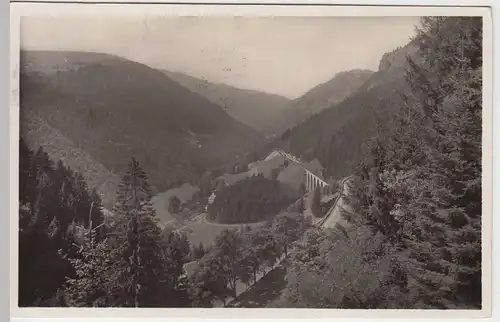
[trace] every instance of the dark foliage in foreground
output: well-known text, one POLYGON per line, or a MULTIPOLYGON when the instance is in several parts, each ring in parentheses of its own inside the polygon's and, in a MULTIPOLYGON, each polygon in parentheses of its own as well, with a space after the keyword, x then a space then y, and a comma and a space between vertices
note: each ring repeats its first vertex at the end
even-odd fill
MULTIPOLYGON (((75 271, 71 264, 61 255, 60 251, 73 255, 76 251, 75 243, 81 242, 81 233, 83 227, 88 227, 91 219, 93 227, 98 227, 103 221, 99 197, 95 191, 90 191, 81 175, 73 172, 60 162, 55 166, 41 147, 35 154, 20 140, 19 195, 19 306, 42 305, 51 305, 49 299, 56 297, 57 290, 61 288, 65 281, 65 276, 74 276, 75 271)), ((96 232, 97 241, 102 237, 103 230, 99 228, 96 232)))
MULTIPOLYGON (((41 149, 34 153, 20 141, 19 214, 19 306, 213 307, 216 299, 224 303, 235 295, 238 280, 249 285, 255 282, 257 274, 271 267, 282 258, 288 256, 287 285, 280 302, 282 307, 368 309, 420 309, 476 309, 481 307, 481 151, 482 23, 480 18, 444 17, 426 17, 413 43, 419 46, 419 60, 407 59, 406 84, 411 90, 400 98, 398 111, 390 121, 372 120, 374 135, 356 155, 362 160, 355 170, 342 222, 332 231, 313 228, 301 215, 279 215, 258 228, 223 231, 209 250, 190 245, 186 236, 171 232, 161 233, 151 203, 151 191, 146 174, 133 158, 118 188, 114 214, 104 221, 100 199, 94 191, 89 191, 82 176, 64 167, 62 163, 55 165, 41 149), (185 277, 183 266, 191 257, 200 265, 189 278, 185 277)), ((257 176, 218 191, 210 217, 223 222, 257 221, 268 217, 290 203, 274 180, 257 176)), ((217 183, 208 175, 202 193, 206 196, 217 183)))
POLYGON ((134 158, 124 174, 117 193, 117 203, 112 216, 104 227, 100 202, 96 194, 88 191, 82 178, 59 164, 55 169, 41 149, 34 155, 21 142, 20 201, 20 246, 19 279, 20 285, 19 302, 20 306, 141 307, 178 307, 189 306, 186 281, 183 274, 183 266, 189 257, 189 244, 186 237, 172 232, 164 236, 157 224, 151 202, 151 192, 146 175, 134 158), (89 230, 89 214, 92 221, 92 230, 89 230))
POLYGON ((367 142, 364 159, 358 167, 348 200, 351 206, 344 214, 349 223, 335 232, 310 231, 291 259, 292 264, 287 273, 288 286, 281 303, 284 307, 321 307, 348 308, 481 309, 481 161, 482 108, 481 99, 482 77, 482 18, 428 17, 422 19, 422 26, 414 41, 419 45, 420 61, 409 60, 406 77, 412 93, 403 97, 404 101, 392 123, 377 122, 377 136, 367 142))
POLYGON ((228 299, 234 298, 236 293, 236 284, 239 280, 248 286, 255 283, 259 272, 267 271, 282 258, 288 255, 293 244, 312 224, 299 214, 287 214, 279 216, 268 222, 262 227, 252 229, 245 227, 239 230, 225 230, 217 237, 214 247, 200 259, 197 269, 190 278, 190 292, 193 302, 193 306, 202 307, 213 307, 216 300, 226 304, 228 299))

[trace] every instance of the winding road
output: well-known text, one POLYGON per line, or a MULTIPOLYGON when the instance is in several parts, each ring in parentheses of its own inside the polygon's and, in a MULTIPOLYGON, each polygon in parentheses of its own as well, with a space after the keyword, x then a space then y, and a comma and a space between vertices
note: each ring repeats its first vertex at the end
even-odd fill
MULTIPOLYGON (((342 180, 340 184, 341 186, 341 190, 334 203, 323 218, 319 220, 316 224, 323 228, 334 228, 338 222, 342 222, 341 214, 343 209, 348 209, 348 206, 342 197, 349 193, 348 188, 348 184, 353 177, 347 177, 342 180)), ((256 282, 249 285, 237 280, 236 287, 236 297, 228 299, 225 303, 230 303, 238 298, 242 294, 249 290, 254 285, 260 281, 265 276, 281 264, 286 257, 283 254, 272 267, 266 267, 259 271, 256 277, 256 282)), ((219 224, 208 221, 205 213, 200 213, 190 220, 192 222, 177 229, 176 230, 177 232, 202 221, 206 224, 218 226, 232 227, 241 226, 240 224, 219 224)), ((284 156, 292 162, 302 167, 305 171, 309 171, 299 159, 283 151, 277 150, 273 153, 278 153, 284 156)), ((218 301, 215 305, 215 307, 222 307, 226 304, 218 301)), ((110 210, 104 209, 105 212, 108 216, 113 214, 110 210)), ((294 251, 291 248, 289 254, 294 251)), ((260 223, 255 223, 254 225, 262 224, 260 223)))
MULTIPOLYGON (((340 183, 340 192, 332 206, 321 220, 317 222, 318 227, 330 229, 333 228, 339 223, 345 225, 345 221, 342 217, 342 210, 349 210, 349 206, 343 197, 350 194, 349 187, 354 177, 350 176, 343 179, 340 183)), ((248 286, 242 283, 237 283, 236 292, 236 298, 229 300, 229 303, 236 301, 239 296, 247 291, 260 280, 282 263, 286 256, 282 255, 277 261, 273 267, 269 267, 265 272, 259 272, 256 282, 251 286, 248 286)), ((288 154, 282 154, 291 161, 300 165, 303 165, 298 159, 292 156, 294 158, 288 158, 288 154)), ((216 306, 225 306, 222 302, 216 306)), ((293 252, 293 248, 291 248, 289 254, 293 252)), ((308 170, 304 168, 304 170, 308 170)))
POLYGON ((339 194, 336 200, 330 209, 320 223, 319 223, 322 228, 334 228, 338 222, 342 222, 346 221, 342 218, 342 210, 349 210, 350 206, 345 202, 344 196, 348 196, 350 194, 349 189, 349 185, 352 181, 352 176, 345 178, 341 181, 341 185, 342 189, 339 194))

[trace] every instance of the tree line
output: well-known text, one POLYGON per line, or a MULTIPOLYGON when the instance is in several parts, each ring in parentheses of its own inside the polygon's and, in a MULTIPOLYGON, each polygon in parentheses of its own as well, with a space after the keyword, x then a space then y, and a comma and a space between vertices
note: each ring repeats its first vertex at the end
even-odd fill
POLYGON ((302 241, 287 273, 288 287, 280 302, 284 307, 305 307, 421 309, 479 309, 482 302, 481 289, 481 238, 482 78, 482 19, 475 17, 423 17, 414 41, 419 47, 419 59, 407 59, 406 80, 411 90, 402 94, 403 103, 391 122, 377 121, 377 134, 366 143, 364 158, 355 169, 355 179, 351 189, 353 195, 346 197, 354 210, 342 214, 349 224, 332 232, 310 231, 302 241))
POLYGON ((277 213, 292 203, 295 199, 286 194, 280 182, 274 179, 265 178, 262 173, 242 180, 228 187, 225 187, 216 192, 216 197, 213 203, 208 206, 208 218, 216 222, 229 224, 236 223, 249 223, 256 222, 267 219, 268 217, 277 213))
POLYGON ((236 284, 239 280, 248 286, 255 283, 259 272, 265 273, 272 266, 283 256, 288 256, 293 242, 299 239, 304 232, 311 226, 310 221, 300 214, 283 214, 267 222, 261 227, 252 229, 247 225, 238 230, 226 229, 218 235, 213 246, 200 260, 197 268, 190 277, 190 292, 194 307, 213 307, 216 300, 226 304, 227 300, 236 296, 236 284))
MULTIPOLYGON (((120 183, 112 218, 104 218, 99 196, 88 188, 82 175, 71 171, 60 162, 54 164, 43 150, 31 151, 20 141, 19 204, 19 306, 39 306, 212 307, 215 300, 225 301, 235 295, 237 280, 251 284, 259 271, 274 264, 281 256, 290 252, 289 245, 296 240, 287 273, 287 287, 281 298, 281 306, 288 307, 452 309, 481 307, 481 260, 482 56, 482 20, 474 17, 424 17, 414 41, 420 47, 418 60, 409 59, 405 77, 411 91, 402 93, 402 104, 391 122, 376 119, 376 136, 366 142, 363 159, 355 169, 355 179, 347 199, 353 210, 342 214, 348 224, 333 231, 313 230, 303 216, 279 216, 259 229, 225 230, 209 251, 192 246, 191 255, 199 259, 199 266, 191 277, 185 277, 183 266, 189 259, 189 244, 185 238, 173 232, 162 233, 156 222, 148 179, 136 160, 132 159, 120 183)), ((255 177, 241 184, 250 186, 216 197, 218 213, 230 221, 254 209, 270 213, 276 205, 260 199, 278 197, 270 179, 255 177), (236 203, 246 197, 249 202, 236 203)))
POLYGON ((95 227, 102 227, 96 231, 96 241, 101 240, 105 233, 105 227, 101 225, 104 219, 102 212, 101 200, 95 190, 89 189, 82 175, 67 168, 60 161, 55 164, 40 147, 36 152, 29 149, 21 138, 19 146, 19 278, 19 306, 40 305, 53 297, 65 282, 65 277, 75 277, 75 268, 61 255, 61 251, 70 256, 75 256, 77 249, 76 244, 81 242, 81 231, 90 225, 90 220, 95 227))
POLYGON ((119 185, 113 215, 105 221, 97 192, 88 189, 82 176, 64 167, 60 161, 55 167, 41 147, 35 154, 29 150, 21 139, 20 145, 19 228, 19 306, 134 307, 182 307, 190 305, 183 268, 184 263, 190 260, 190 247, 186 237, 173 232, 163 233, 157 223, 151 201, 152 194, 147 177, 136 160, 132 160, 119 185))
POLYGON ((151 201, 152 195, 147 176, 136 160, 132 159, 127 170, 123 174, 117 190, 116 202, 111 215, 104 216, 98 195, 87 187, 82 176, 63 166, 61 161, 55 166, 41 147, 35 154, 20 140, 20 197, 19 306, 90 307, 183 307, 212 306, 215 299, 226 299, 235 293, 237 279, 249 284, 256 279, 257 273, 273 265, 281 256, 289 253, 291 245, 311 224, 301 215, 283 214, 265 223, 262 227, 251 229, 247 226, 238 231, 226 230, 219 235, 212 247, 204 248, 202 244, 191 246, 186 235, 159 229, 151 201), (184 270, 184 263, 198 261, 199 266, 189 279, 184 270))

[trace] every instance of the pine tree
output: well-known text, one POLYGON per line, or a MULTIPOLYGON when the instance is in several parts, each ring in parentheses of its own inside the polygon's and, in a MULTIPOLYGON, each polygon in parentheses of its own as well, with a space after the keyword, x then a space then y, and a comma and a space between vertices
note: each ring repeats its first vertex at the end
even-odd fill
POLYGON ((184 255, 178 245, 171 245, 163 240, 161 230, 158 226, 151 200, 152 195, 146 174, 135 159, 132 160, 119 185, 116 200, 115 213, 121 217, 121 223, 115 228, 113 244, 120 249, 123 260, 127 263, 125 269, 122 273, 124 277, 123 301, 120 305, 139 307, 155 307, 174 306, 175 295, 171 295, 178 289, 179 277, 182 273, 184 255), (182 256, 173 256, 179 252, 182 256))
MULTIPOLYGON (((137 307, 142 306, 140 295, 141 295, 141 277, 148 274, 154 274, 156 268, 141 266, 141 256, 145 246, 153 249, 146 249, 147 252, 151 252, 155 255, 159 253, 158 244, 154 238, 155 234, 159 230, 151 224, 152 217, 151 208, 147 206, 151 198, 151 194, 146 175, 140 167, 138 162, 133 158, 118 187, 115 208, 115 213, 121 216, 122 224, 116 228, 123 229, 122 235, 117 236, 118 241, 117 246, 122 245, 122 255, 125 262, 127 263, 125 273, 126 285, 124 285, 124 306, 133 306, 137 307), (141 237, 141 232, 145 235, 141 237)), ((145 264, 148 259, 142 258, 145 264)))
POLYGON ((184 272, 184 264, 188 262, 189 260, 190 245, 186 234, 179 234, 175 232, 170 232, 164 240, 165 250, 163 261, 164 261, 164 290, 162 297, 163 306, 176 307, 184 307, 189 306, 189 302, 186 281, 183 276, 184 272))
POLYGON ((405 277, 400 289, 409 292, 413 308, 454 308, 481 307, 481 92, 481 18, 427 17, 422 19, 422 27, 414 41, 420 46, 421 60, 410 60, 406 78, 411 90, 404 98, 404 104, 395 119, 395 127, 374 140, 369 148, 370 160, 359 168, 358 176, 361 181, 357 195, 359 212, 364 214, 363 223, 392 238, 388 248, 397 251, 397 264, 405 277))
POLYGON ((107 242, 107 240, 97 241, 98 234, 94 231, 88 231, 84 234, 84 238, 80 247, 74 257, 66 256, 74 267, 76 271, 76 277, 67 279, 65 292, 69 306, 86 307, 107 307, 116 305, 115 290, 120 287, 119 275, 115 273, 120 270, 125 264, 119 256, 115 256, 114 251, 107 242))
POLYGON ((20 178, 23 178, 25 193, 20 194, 19 231, 19 305, 23 306, 30 305, 50 306, 67 304, 61 301, 59 294, 66 278, 75 278, 77 273, 68 260, 76 255, 76 249, 75 244, 78 240, 77 228, 79 222, 83 223, 83 218, 89 218, 90 200, 79 197, 88 195, 87 185, 81 176, 77 181, 77 176, 60 161, 55 166, 41 146, 35 154, 21 142, 20 151, 23 155, 24 163, 20 169, 20 178))
POLYGON ((417 38, 424 54, 424 64, 411 63, 408 78, 414 92, 410 101, 416 109, 420 109, 426 117, 424 141, 426 150, 427 164, 417 168, 420 176, 426 178, 421 188, 428 193, 419 195, 411 209, 420 214, 416 219, 417 236, 408 239, 410 244, 415 251, 412 257, 422 270, 417 289, 423 300, 423 305, 450 307, 463 305, 477 307, 481 305, 481 134, 482 119, 481 92, 482 23, 480 18, 423 18, 423 27, 417 38), (435 296, 440 296, 440 301, 436 303, 435 296))
POLYGON ((403 95, 403 105, 393 120, 392 127, 377 126, 377 136, 367 144, 367 158, 357 169, 357 183, 352 191, 356 194, 347 199, 356 211, 343 215, 357 225, 368 225, 372 230, 388 237, 384 253, 393 255, 393 294, 405 294, 405 305, 414 308, 460 308, 481 307, 481 123, 481 18, 427 17, 422 19, 422 26, 413 42, 420 46, 420 58, 413 60, 409 59, 406 78, 411 91, 403 95))

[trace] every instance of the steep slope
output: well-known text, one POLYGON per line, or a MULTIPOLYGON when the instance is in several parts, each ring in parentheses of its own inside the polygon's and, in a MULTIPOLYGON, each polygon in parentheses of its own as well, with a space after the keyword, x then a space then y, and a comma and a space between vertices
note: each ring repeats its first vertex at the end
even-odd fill
POLYGON ((253 129, 231 118, 222 108, 203 97, 190 91, 160 72, 141 64, 105 54, 62 52, 23 52, 21 56, 22 71, 21 76, 21 109, 25 115, 35 115, 60 132, 82 150, 113 173, 121 173, 133 155, 137 159, 151 178, 152 185, 159 190, 163 190, 179 182, 196 179, 205 169, 217 166, 253 149, 263 143, 263 136, 253 129))
POLYGON ((418 48, 413 44, 411 43, 405 46, 397 48, 390 52, 384 54, 381 59, 379 66, 378 72, 373 74, 363 85, 360 89, 360 91, 368 91, 375 87, 394 84, 402 80, 407 64, 407 56, 415 58, 418 53, 418 48))
POLYGON ((284 110, 280 117, 280 129, 285 130, 304 121, 308 118, 320 112, 325 109, 337 104, 361 87, 374 73, 368 70, 352 70, 338 73, 330 80, 322 84, 318 85, 300 97, 292 101, 288 107, 284 110))
POLYGON ((390 53, 385 54, 381 60, 379 70, 375 73, 356 91, 343 101, 331 108, 323 110, 292 129, 281 140, 274 143, 275 146, 287 146, 293 154, 308 160, 318 158, 325 167, 326 175, 341 178, 350 174, 353 165, 360 160, 362 147, 365 141, 374 134, 377 120, 384 122, 390 122, 390 114, 396 110, 402 103, 401 93, 405 92, 407 88, 404 77, 407 55, 415 58, 417 54, 417 48, 411 43, 404 47, 399 48, 390 53))
POLYGON ((76 172, 81 173, 90 188, 95 188, 101 197, 104 207, 112 209, 117 184, 119 179, 117 175, 112 173, 99 163, 93 159, 90 155, 81 149, 77 148, 73 142, 65 137, 57 130, 47 124, 44 121, 28 111, 28 113, 23 113, 21 117, 23 121, 20 134, 30 148, 35 151, 41 146, 54 162, 62 161, 64 165, 76 172))
POLYGON ((163 71, 166 75, 188 89, 205 97, 215 104, 222 106, 229 115, 243 123, 248 125, 267 135, 272 134, 275 130, 276 122, 284 108, 289 104, 290 100, 284 97, 278 95, 265 93, 253 90, 241 89, 226 85, 213 83, 177 72, 163 71))

